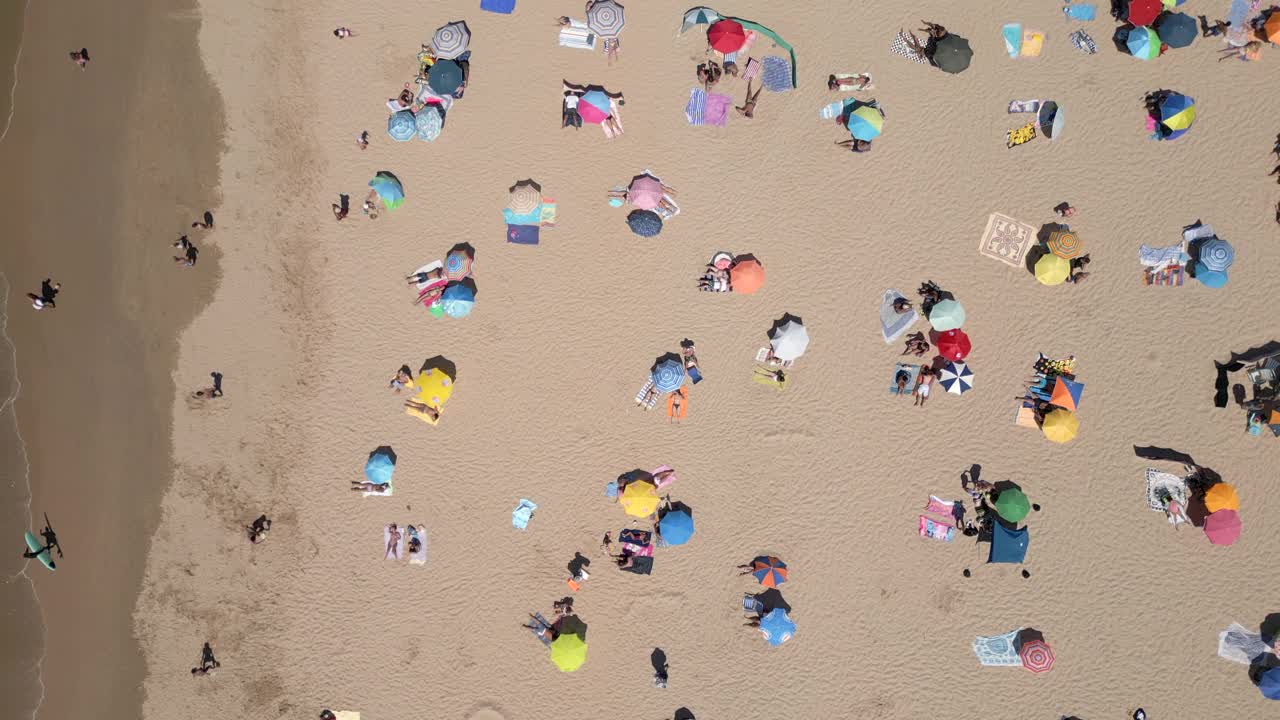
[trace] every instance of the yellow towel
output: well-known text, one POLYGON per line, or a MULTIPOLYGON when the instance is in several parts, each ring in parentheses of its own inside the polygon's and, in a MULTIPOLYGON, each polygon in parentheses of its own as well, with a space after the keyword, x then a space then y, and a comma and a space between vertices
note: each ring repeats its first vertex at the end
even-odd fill
POLYGON ((1009 148, 1026 143, 1036 138, 1035 123, 1029 123, 1021 127, 1007 132, 1007 147, 1009 148))
POLYGON ((1025 30, 1023 36, 1023 40, 1020 55, 1024 57, 1038 57, 1042 51, 1044 39, 1044 34, 1038 31, 1030 30, 1025 30))

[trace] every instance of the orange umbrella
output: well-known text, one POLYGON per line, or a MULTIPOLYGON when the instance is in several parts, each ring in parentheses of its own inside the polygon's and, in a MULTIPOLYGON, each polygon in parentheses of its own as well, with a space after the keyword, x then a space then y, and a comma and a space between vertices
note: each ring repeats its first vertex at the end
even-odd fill
POLYGON ((1204 500, 1206 508, 1211 514, 1220 510, 1239 510, 1239 499, 1234 487, 1226 483, 1217 483, 1206 492, 1204 500))
POLYGON ((1261 33, 1266 40, 1270 42, 1280 44, 1280 11, 1276 11, 1271 13, 1263 25, 1261 33))
POLYGON ((759 262, 753 258, 743 260, 733 265, 730 271, 730 287, 733 292, 749 294, 754 293, 764 285, 765 276, 763 268, 759 262))

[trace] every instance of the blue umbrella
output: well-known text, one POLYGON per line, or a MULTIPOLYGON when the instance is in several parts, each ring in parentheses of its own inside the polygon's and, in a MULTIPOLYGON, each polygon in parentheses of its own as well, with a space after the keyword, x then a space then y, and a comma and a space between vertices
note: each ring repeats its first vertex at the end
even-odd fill
POLYGON ((1009 530, 998 522, 993 525, 991 546, 988 563, 1022 563, 1025 559, 1029 542, 1029 537, 1027 529, 1009 530))
POLYGON ((669 511, 662 515, 659 521, 657 529, 660 536, 667 545, 682 545, 688 543, 694 532, 694 523, 691 512, 683 508, 669 511))
POLYGON ((1171 48, 1180 48, 1189 46, 1200 34, 1196 21, 1190 16, 1182 13, 1164 12, 1156 21, 1154 26, 1161 41, 1171 48))
POLYGON ((599 90, 589 90, 582 95, 580 100, 594 106, 607 116, 612 114, 612 110, 609 97, 603 92, 599 90))
POLYGON ((473 308, 474 304, 475 293, 471 287, 463 283, 450 283, 442 293, 440 302, 444 313, 455 318, 460 318, 469 315, 473 308))
POLYGON ((1234 249, 1229 243, 1215 236, 1202 243, 1199 248, 1198 257, 1200 265, 1212 271, 1225 271, 1230 267, 1234 259, 1234 249))
POLYGON ((389 448, 378 448, 369 457, 366 463, 364 472, 368 482, 378 485, 386 485, 391 483, 396 461, 394 455, 389 448))
POLYGON ((389 136, 393 139, 400 142, 408 141, 414 137, 416 133, 416 124, 414 115, 411 111, 406 109, 394 113, 389 116, 387 131, 389 136))
POLYGON ((1258 687, 1264 697, 1271 700, 1280 700, 1280 667, 1274 667, 1262 673, 1258 687))
POLYGON ((1178 138, 1187 132, 1194 123, 1196 118, 1196 107, 1194 99, 1179 93, 1172 92, 1161 101, 1159 109, 1160 115, 1159 135, 1161 140, 1170 140, 1178 138))
POLYGON ((416 133, 420 140, 431 142, 438 138, 442 129, 443 117, 441 109, 436 105, 432 104, 422 108, 415 117, 416 133))
POLYGON ((452 60, 442 59, 436 61, 431 67, 428 73, 428 84, 432 90, 441 95, 452 95, 461 85, 463 81, 463 74, 460 65, 452 60))
POLYGON ((660 393, 669 393, 677 390, 685 384, 685 369, 683 363, 675 358, 669 357, 655 365, 651 373, 651 378, 655 385, 655 389, 660 393))
POLYGON ((942 369, 938 381, 947 392, 960 395, 972 389, 973 373, 965 362, 948 362, 942 369))
POLYGON ((1195 264, 1195 278, 1207 287, 1214 288, 1220 288, 1226 285, 1229 279, 1227 273, 1223 271, 1212 270, 1208 268, 1202 263, 1195 264))
POLYGON ((771 646, 777 647, 791 638, 795 631, 796 625, 789 617, 785 609, 776 608, 765 614, 761 620, 759 628, 771 646))
POLYGON ((628 225, 634 233, 642 237, 652 237, 657 235, 661 232, 663 225, 661 217, 651 210, 635 210, 628 215, 627 220, 628 225))
POLYGON ((388 210, 397 208, 404 203, 405 197, 402 184, 394 174, 388 171, 378 171, 374 178, 369 181, 368 185, 375 190, 379 198, 388 210))

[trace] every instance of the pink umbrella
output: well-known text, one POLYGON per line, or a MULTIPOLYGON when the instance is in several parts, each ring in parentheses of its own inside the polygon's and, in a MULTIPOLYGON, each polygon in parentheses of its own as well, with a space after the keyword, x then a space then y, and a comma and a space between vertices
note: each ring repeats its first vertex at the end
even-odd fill
POLYGON ((627 198, 632 205, 643 210, 652 210, 660 205, 664 193, 661 183, 655 178, 647 174, 634 177, 630 184, 627 193, 627 198))
POLYGON ((1216 545, 1232 545, 1238 538, 1241 531, 1241 522, 1237 510, 1223 509, 1209 515, 1206 519, 1204 525, 1204 531, 1210 542, 1216 545))
POLYGON ((585 123, 602 124, 609 114, 589 103, 580 101, 578 105, 578 112, 585 123))

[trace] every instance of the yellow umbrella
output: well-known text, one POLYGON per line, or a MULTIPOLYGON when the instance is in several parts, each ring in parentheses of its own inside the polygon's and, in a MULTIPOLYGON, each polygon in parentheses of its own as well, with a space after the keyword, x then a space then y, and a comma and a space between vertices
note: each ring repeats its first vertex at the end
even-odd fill
POLYGON ((1239 500, 1236 491, 1229 483, 1216 483, 1206 493, 1204 499, 1206 508, 1211 514, 1220 510, 1239 510, 1239 500))
POLYGON ((1042 431, 1049 440, 1059 443, 1064 443, 1069 441, 1077 435, 1079 424, 1078 418, 1070 411, 1063 409, 1055 409, 1046 415, 1042 425, 1042 431))
POLYGON ((1063 283, 1070 276, 1070 264, 1069 260, 1053 253, 1047 253, 1035 263, 1035 273, 1037 280, 1043 284, 1052 286, 1063 283))
POLYGON ((648 481, 638 480, 627 484, 619 499, 620 503, 628 515, 641 518, 649 517, 655 512, 660 502, 655 485, 648 481))
POLYGON ((419 390, 416 396, 417 400, 438 409, 450 398, 453 388, 453 380, 440 369, 428 369, 420 374, 414 383, 419 390))
POLYGON ((572 672, 577 670, 585 663, 587 651, 587 643, 579 636, 575 634, 562 634, 551 643, 550 654, 552 662, 563 672, 572 672))

